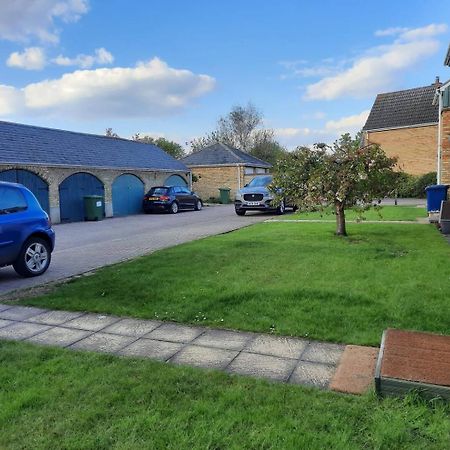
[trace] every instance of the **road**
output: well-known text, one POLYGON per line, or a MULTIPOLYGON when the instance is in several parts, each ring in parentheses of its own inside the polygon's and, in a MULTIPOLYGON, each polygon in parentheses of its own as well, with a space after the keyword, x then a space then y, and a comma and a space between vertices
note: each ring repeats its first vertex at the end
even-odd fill
POLYGON ((11 267, 0 268, 0 297, 15 290, 27 288, 63 279, 101 267, 185 242, 238 229, 268 219, 270 215, 258 213, 249 213, 243 217, 235 215, 233 205, 219 205, 204 208, 201 212, 187 211, 175 215, 165 214, 138 215, 104 220, 99 222, 84 222, 55 225, 56 239, 56 247, 53 253, 51 266, 45 274, 38 277, 25 279, 18 276, 11 267))

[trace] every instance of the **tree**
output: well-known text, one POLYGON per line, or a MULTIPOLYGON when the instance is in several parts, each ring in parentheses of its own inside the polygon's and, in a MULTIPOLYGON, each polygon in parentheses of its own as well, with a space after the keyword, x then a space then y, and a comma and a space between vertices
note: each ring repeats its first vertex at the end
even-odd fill
POLYGON ((251 102, 245 106, 235 105, 228 114, 219 118, 216 129, 202 137, 194 139, 189 143, 191 147, 192 152, 196 152, 209 145, 220 142, 244 151, 273 164, 285 150, 275 139, 273 130, 262 128, 263 122, 263 118, 262 114, 251 102))
POLYGON ((173 141, 168 140, 162 137, 156 138, 156 139, 150 136, 142 136, 142 138, 138 132, 132 138, 133 140, 148 144, 156 145, 157 146, 176 159, 179 159, 185 156, 185 151, 181 145, 173 141))
POLYGON ((118 134, 114 132, 112 128, 107 128, 105 131, 105 136, 113 138, 119 138, 119 136, 118 134))
POLYGON ((389 158, 379 146, 374 144, 363 147, 359 146, 360 142, 358 138, 352 139, 349 134, 344 134, 331 146, 324 144, 316 144, 312 149, 307 147, 299 147, 291 153, 287 153, 277 162, 272 188, 278 192, 283 192, 283 196, 292 199, 299 208, 305 210, 313 210, 322 209, 328 206, 334 207, 336 218, 336 235, 346 236, 345 208, 357 208, 360 212, 371 208, 373 200, 379 200, 392 193, 395 188, 395 173, 396 158, 389 158))
POLYGON ((273 165, 275 165, 278 159, 282 157, 286 153, 286 149, 277 142, 274 138, 274 134, 273 130, 261 129, 263 130, 258 130, 255 134, 253 147, 250 152, 250 154, 256 157, 273 165))

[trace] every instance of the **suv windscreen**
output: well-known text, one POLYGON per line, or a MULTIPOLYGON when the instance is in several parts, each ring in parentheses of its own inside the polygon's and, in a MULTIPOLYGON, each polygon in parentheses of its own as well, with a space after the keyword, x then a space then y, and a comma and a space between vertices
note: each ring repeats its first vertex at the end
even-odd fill
POLYGON ((272 176, 266 176, 262 177, 259 177, 253 178, 249 184, 248 183, 248 187, 265 187, 269 185, 272 181, 272 176))
POLYGON ((7 186, 2 186, 0 189, 0 214, 7 214, 27 210, 27 203, 23 194, 19 189, 7 186))
POLYGON ((169 188, 163 187, 154 187, 156 188, 152 188, 147 195, 167 195, 169 191, 169 188))

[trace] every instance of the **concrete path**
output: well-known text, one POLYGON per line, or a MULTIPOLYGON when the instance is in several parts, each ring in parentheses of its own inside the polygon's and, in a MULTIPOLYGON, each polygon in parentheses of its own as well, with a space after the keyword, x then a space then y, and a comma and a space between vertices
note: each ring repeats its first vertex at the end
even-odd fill
POLYGON ((44 275, 28 279, 20 278, 11 267, 0 268, 0 296, 12 291, 35 286, 63 279, 107 265, 129 259, 167 247, 209 236, 235 230, 267 219, 271 215, 255 213, 240 217, 235 214, 233 205, 218 205, 205 208, 201 212, 187 211, 173 215, 165 214, 138 215, 109 219, 98 222, 84 222, 56 225, 56 247, 53 253, 51 266, 44 275))
POLYGON ((45 310, 37 308, 0 304, 0 339, 17 340, 78 350, 110 353, 125 357, 138 357, 155 359, 171 363, 225 371, 229 373, 258 377, 280 382, 313 386, 328 389, 345 348, 343 345, 310 341, 294 338, 181 325, 173 323, 125 318, 87 313, 45 310))

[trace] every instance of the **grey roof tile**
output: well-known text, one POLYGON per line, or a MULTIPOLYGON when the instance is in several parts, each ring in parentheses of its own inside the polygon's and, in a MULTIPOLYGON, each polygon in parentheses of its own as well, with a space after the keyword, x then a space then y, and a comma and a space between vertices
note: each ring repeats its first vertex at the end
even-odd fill
POLYGON ((183 171, 189 171, 185 164, 175 159, 156 146, 124 139, 60 130, 0 121, 0 159, 1 163, 53 165, 107 168, 183 171))
POLYGON ((180 161, 189 166, 202 165, 216 165, 239 164, 270 168, 272 165, 249 154, 237 149, 222 143, 215 143, 187 156, 180 161))
POLYGON ((433 84, 428 86, 388 93, 378 94, 363 130, 372 130, 390 128, 395 128, 407 126, 418 125, 438 122, 438 106, 433 104, 433 100, 437 86, 433 84))

